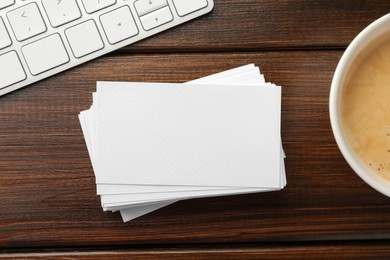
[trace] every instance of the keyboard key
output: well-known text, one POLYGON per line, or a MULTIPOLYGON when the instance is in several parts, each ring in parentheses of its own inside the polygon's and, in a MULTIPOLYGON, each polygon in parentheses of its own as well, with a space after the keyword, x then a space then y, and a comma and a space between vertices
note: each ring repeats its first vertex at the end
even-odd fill
POLYGON ((167 23, 173 20, 173 17, 171 12, 168 6, 167 6, 151 13, 145 15, 140 18, 143 28, 147 31, 167 23))
POLYGON ((6 28, 3 21, 0 16, 0 50, 11 45, 12 43, 11 39, 10 38, 6 28))
POLYGON ((18 57, 17 53, 15 51, 11 51, 0 56, 0 70, 1 74, 0 81, 0 89, 11 85, 24 80, 26 79, 26 75, 18 57))
POLYGON ((36 3, 31 3, 16 9, 8 12, 7 16, 11 26, 18 41, 22 41, 44 32, 47 29, 40 12, 36 3))
POLYGON ((13 5, 15 2, 15 0, 1 0, 0 3, 0 9, 2 9, 9 6, 13 5))
POLYGON ((196 11, 204 8, 208 6, 208 4, 207 0, 198 0, 194 1, 184 0, 173 0, 175 7, 179 16, 184 16, 196 11))
POLYGON ((76 0, 42 0, 43 5, 51 24, 53 27, 57 27, 67 23, 75 20, 81 17, 81 13, 76 0))
MULTIPOLYGON (((144 39, 194 18, 208 13, 213 7, 213 0, 207 0, 208 6, 183 17, 178 16, 174 4, 174 0, 0 0, 0 55, 1 59, 0 80, 0 96, 58 73, 115 50, 122 46, 144 39)), ((204 0, 185 0, 186 3, 192 6, 197 4, 191 3, 204 0)))
POLYGON ((44 72, 57 67, 61 65, 69 62, 69 57, 59 34, 54 34, 47 37, 29 44, 22 47, 22 52, 27 64, 30 71, 32 75, 37 75, 44 72))
POLYGON ((65 31, 66 36, 73 53, 76 58, 80 58, 86 55, 90 54, 103 48, 104 44, 101 38, 100 34, 94 21, 93 20, 89 20, 85 22, 70 28, 65 31))
POLYGON ((139 0, 134 3, 135 5, 135 7, 139 16, 142 16, 146 14, 154 11, 168 5, 166 0, 139 0))
POLYGON ((136 25, 130 9, 127 5, 122 7, 101 16, 100 19, 105 33, 110 44, 114 44, 134 36, 138 34, 138 29, 136 25))
POLYGON ((92 13, 105 8, 109 6, 114 5, 116 2, 116 0, 82 0, 84 6, 87 13, 92 13))

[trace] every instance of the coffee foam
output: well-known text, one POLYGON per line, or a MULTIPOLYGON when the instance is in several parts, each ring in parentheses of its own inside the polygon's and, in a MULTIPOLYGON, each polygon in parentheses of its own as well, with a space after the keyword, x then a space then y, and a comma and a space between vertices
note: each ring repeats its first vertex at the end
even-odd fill
POLYGON ((341 121, 343 125, 344 133, 350 145, 358 157, 371 169, 386 179, 390 180, 390 39, 389 35, 385 35, 378 40, 370 44, 358 55, 347 76, 340 100, 341 110, 341 121))

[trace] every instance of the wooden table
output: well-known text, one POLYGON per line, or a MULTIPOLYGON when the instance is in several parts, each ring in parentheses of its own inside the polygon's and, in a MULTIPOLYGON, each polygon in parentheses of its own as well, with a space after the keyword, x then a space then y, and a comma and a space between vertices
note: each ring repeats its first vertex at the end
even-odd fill
POLYGON ((331 81, 337 64, 346 47, 363 28, 390 10, 390 2, 386 0, 297 0, 293 1, 215 0, 214 12, 198 19, 0 98, 0 257, 31 258, 41 259, 57 257, 67 259, 74 257, 85 259, 129 258, 144 259, 160 257, 169 259, 210 258, 315 258, 385 258, 390 255, 390 199, 372 189, 355 174, 343 158, 332 135, 328 113, 328 99, 331 81), (182 201, 125 224, 118 214, 103 213, 95 189, 93 173, 77 116, 80 111, 89 108, 96 80, 176 82, 183 82, 248 63, 258 64, 268 80, 283 86, 282 114, 282 137, 286 155, 287 187, 280 192, 182 201))

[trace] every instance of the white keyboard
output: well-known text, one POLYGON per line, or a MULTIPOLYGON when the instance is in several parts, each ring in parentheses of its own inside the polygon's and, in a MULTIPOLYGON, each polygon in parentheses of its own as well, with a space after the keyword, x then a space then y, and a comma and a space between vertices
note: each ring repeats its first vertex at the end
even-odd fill
POLYGON ((0 96, 95 58, 107 53, 158 33, 211 11, 213 7, 213 0, 0 0, 0 96))

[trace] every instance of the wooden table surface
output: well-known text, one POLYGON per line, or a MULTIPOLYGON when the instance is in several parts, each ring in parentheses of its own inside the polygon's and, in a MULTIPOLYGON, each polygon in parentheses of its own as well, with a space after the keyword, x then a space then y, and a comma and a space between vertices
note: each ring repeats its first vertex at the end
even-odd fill
POLYGON ((328 103, 331 80, 339 59, 350 42, 364 27, 390 11, 389 0, 276 0, 215 0, 215 8, 210 14, 10 94, 0 97, 0 257, 35 258, 127 259, 172 258, 183 259, 288 258, 384 258, 390 255, 390 199, 372 189, 355 174, 343 158, 333 138, 328 115, 328 103), (89 108, 97 80, 171 82, 183 82, 249 63, 256 63, 269 80, 282 86, 282 140, 287 155, 286 166, 288 185, 283 191, 257 194, 182 201, 130 222, 123 223, 119 214, 103 213, 95 189, 93 173, 77 116, 80 111, 89 108))

